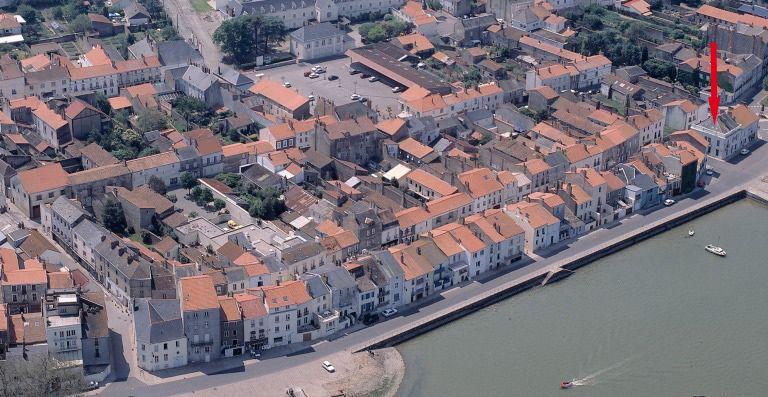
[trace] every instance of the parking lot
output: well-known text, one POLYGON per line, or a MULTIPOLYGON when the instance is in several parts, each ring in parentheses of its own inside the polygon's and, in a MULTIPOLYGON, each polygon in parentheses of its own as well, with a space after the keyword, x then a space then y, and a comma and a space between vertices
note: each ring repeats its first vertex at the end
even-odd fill
POLYGON ((399 112, 398 93, 393 93, 392 88, 395 84, 387 85, 384 81, 370 82, 359 74, 349 75, 349 58, 345 57, 322 62, 293 64, 276 68, 250 72, 248 76, 257 80, 259 74, 263 74, 262 78, 267 78, 277 81, 283 82, 287 81, 291 83, 291 88, 306 96, 312 95, 329 99, 338 105, 345 104, 351 102, 350 96, 355 93, 370 100, 372 108, 378 111, 381 117, 387 118, 396 116, 399 112), (319 78, 311 79, 304 76, 304 72, 309 71, 313 65, 321 65, 326 67, 326 73, 320 74, 319 78), (329 75, 336 75, 339 79, 332 81, 328 80, 329 75))

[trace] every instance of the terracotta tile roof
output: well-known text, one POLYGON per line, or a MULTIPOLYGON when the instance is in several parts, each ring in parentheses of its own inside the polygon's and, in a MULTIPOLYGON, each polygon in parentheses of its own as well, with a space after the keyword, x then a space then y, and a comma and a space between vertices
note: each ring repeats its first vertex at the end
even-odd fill
POLYGON ((20 60, 21 64, 22 70, 27 71, 39 71, 44 69, 48 67, 51 63, 50 58, 44 54, 39 54, 28 58, 20 60))
POLYGON ((359 244, 359 240, 353 232, 346 230, 327 237, 320 242, 320 243, 326 250, 331 251, 337 251, 352 247, 357 244, 359 244))
POLYGON ((624 182, 618 177, 610 171, 604 171, 600 173, 606 181, 608 187, 608 191, 615 191, 624 188, 625 186, 624 182))
POLYGON ((33 313, 17 314, 10 316, 9 343, 18 345, 25 344, 29 345, 40 343, 45 343, 47 340, 45 329, 46 320, 42 318, 42 312, 33 313))
POLYGON ((126 90, 130 96, 134 97, 147 96, 155 95, 157 92, 155 88, 152 84, 148 83, 144 83, 142 84, 126 87, 126 90))
POLYGON ((269 133, 273 136, 275 140, 282 140, 296 137, 298 134, 307 132, 313 129, 318 122, 324 125, 335 123, 335 120, 329 116, 323 116, 316 119, 310 119, 301 121, 290 119, 285 123, 270 126, 268 129, 269 133))
POLYGON ((404 280, 411 280, 427 274, 433 270, 436 265, 435 260, 444 260, 445 256, 437 245, 432 240, 420 239, 409 245, 402 245, 388 248, 395 260, 404 272, 404 280), (440 255, 444 256, 441 259, 440 255))
POLYGON ((25 137, 23 135, 19 134, 6 134, 6 137, 12 142, 17 145, 29 145, 29 143, 25 137))
POLYGON ((126 167, 119 163, 114 164, 110 164, 99 166, 98 167, 74 173, 68 176, 69 184, 73 186, 95 182, 130 174, 130 170, 126 167))
POLYGON ((436 176, 421 169, 416 169, 407 174, 406 173, 406 178, 431 190, 442 196, 449 195, 457 191, 457 188, 446 182, 436 176))
POLYGON ((141 185, 132 190, 127 189, 123 187, 116 187, 114 188, 117 195, 138 208, 145 209, 154 209, 156 213, 160 214, 168 212, 172 210, 174 206, 173 203, 164 196, 154 191, 147 185, 141 185))
POLYGON ((348 135, 354 136, 373 132, 377 131, 373 121, 366 117, 360 117, 352 119, 345 120, 335 123, 326 125, 325 128, 330 139, 340 139, 344 138, 348 135))
POLYGON ((128 108, 132 107, 132 105, 129 99, 123 96, 118 96, 116 97, 108 98, 108 102, 110 106, 113 110, 119 110, 128 108))
POLYGON ((443 109, 447 106, 445 101, 442 96, 437 94, 433 94, 425 97, 413 100, 407 102, 408 107, 414 111, 419 112, 428 112, 439 109, 443 109))
POLYGON ((179 161, 178 156, 172 151, 166 151, 168 152, 161 153, 132 160, 126 161, 126 165, 132 172, 136 172, 164 166, 180 162, 179 161))
POLYGON ((731 109, 731 113, 735 121, 744 126, 748 126, 755 123, 759 120, 759 116, 749 108, 742 104, 739 104, 731 109))
POLYGON ((102 47, 98 45, 91 47, 93 48, 81 56, 85 57, 91 65, 111 65, 112 61, 102 47))
POLYGON ((478 214, 471 217, 467 218, 467 222, 476 225, 488 238, 497 243, 524 233, 523 229, 518 225, 511 216, 501 210, 491 210, 482 215, 478 214))
POLYGON ((65 289, 74 287, 74 283, 69 273, 70 272, 60 271, 61 272, 48 273, 48 289, 65 289))
POLYGON ((762 27, 764 29, 768 29, 768 19, 748 14, 740 14, 721 9, 704 3, 696 12, 704 16, 732 24, 743 23, 752 26, 762 27))
POLYGON ((410 52, 414 54, 419 52, 433 50, 434 47, 427 37, 420 33, 413 33, 406 35, 397 37, 397 41, 403 46, 412 46, 410 52))
POLYGON ((235 260, 246 252, 243 248, 232 242, 228 241, 216 250, 217 253, 230 261, 234 261, 235 260))
POLYGON ((293 91, 274 81, 266 79, 262 79, 249 88, 250 91, 258 95, 261 95, 278 104, 288 109, 293 111, 309 102, 308 98, 293 91))
POLYGON ((432 232, 432 238, 435 243, 441 250, 446 256, 452 256, 463 252, 462 248, 450 233, 436 233, 432 232))
POLYGON ((686 99, 684 100, 679 100, 673 101, 663 105, 665 107, 672 107, 677 106, 681 108, 684 112, 689 113, 693 113, 696 109, 696 105, 691 102, 690 100, 686 99))
POLYGON ((415 85, 409 88, 405 91, 400 94, 400 97, 404 102, 408 102, 423 98, 431 94, 431 92, 425 88, 415 85))
POLYGON ((240 293, 233 296, 237 302, 244 319, 255 319, 267 316, 268 312, 260 297, 246 293, 240 293))
POLYGON ((591 200, 591 196, 580 186, 576 184, 563 184, 562 187, 563 190, 567 191, 568 187, 572 188, 570 194, 576 204, 583 204, 588 202, 591 200))
POLYGON ((218 301, 220 309, 220 315, 221 321, 231 322, 236 321, 241 321, 241 316, 240 309, 238 304, 234 297, 223 296, 219 296, 218 301))
POLYGON ((598 171, 593 168, 581 168, 576 170, 578 172, 582 172, 585 177, 586 182, 592 186, 593 188, 606 183, 605 179, 598 171))
POLYGON ((670 138, 689 137, 703 147, 708 147, 709 145, 708 141, 699 132, 695 130, 689 129, 690 130, 677 131, 670 134, 670 138))
POLYGON ((471 197, 465 193, 460 192, 432 200, 426 203, 427 210, 431 216, 436 216, 470 205, 473 201, 471 197))
POLYGON ((487 168, 477 168, 459 174, 458 177, 459 181, 466 187, 472 197, 476 199, 502 190, 503 188, 502 184, 498 182, 497 178, 491 170, 487 168))
POLYGON ((422 159, 434 151, 429 147, 422 144, 414 139, 409 137, 402 141, 398 145, 400 150, 402 150, 417 159, 422 159))
POLYGON ((0 305, 0 332, 7 332, 9 328, 8 319, 8 317, 7 304, 3 303, 1 304, 0 305))
POLYGON ((34 110, 40 107, 45 107, 45 104, 36 96, 31 96, 27 97, 12 100, 9 103, 9 107, 12 109, 16 109, 26 107, 34 110))
POLYGON ((421 207, 412 207, 395 213, 395 217, 398 221, 400 228, 407 228, 428 220, 431 216, 430 213, 421 207))
POLYGON ((318 232, 326 236, 331 236, 340 233, 345 229, 340 228, 333 220, 327 219, 317 225, 318 226, 314 229, 318 232))
POLYGON ((540 173, 545 172, 551 168, 545 161, 541 159, 536 158, 527 161, 523 163, 525 168, 531 175, 535 175, 540 173))
POLYGON ((63 127, 67 125, 67 121, 63 119, 60 115, 47 107, 43 106, 36 109, 31 112, 43 122, 49 126, 54 129, 58 129, 63 127))
POLYGON ((549 86, 545 85, 540 87, 532 89, 531 91, 537 92, 539 94, 543 97, 548 100, 551 100, 559 97, 559 94, 552 88, 549 86))
MULTIPOLYGON (((486 244, 475 235, 472 232, 467 226, 456 223, 451 223, 432 230, 432 236, 439 236, 445 234, 450 234, 455 242, 454 244, 458 245, 470 253, 475 253, 486 247, 486 244)), ((446 255, 448 255, 444 249, 443 251, 446 255)))
POLYGON ((383 120, 376 124, 376 128, 391 137, 395 135, 399 132, 405 127, 406 123, 405 119, 395 118, 393 119, 389 119, 383 120))
POLYGON ((206 275, 186 277, 179 279, 181 298, 181 307, 184 312, 191 311, 214 309, 218 308, 219 306, 213 282, 211 277, 206 275))
POLYGON ((30 285, 34 284, 38 285, 41 284, 46 285, 48 281, 47 274, 44 269, 36 269, 26 269, 4 272, 2 280, 0 283, 3 285, 30 285))
POLYGON ((68 175, 59 163, 51 163, 43 166, 22 171, 17 173, 24 191, 28 194, 34 194, 63 188, 68 185, 68 175))
POLYGON ((222 147, 215 135, 213 135, 212 131, 208 129, 198 129, 189 131, 185 134, 191 138, 196 145, 196 147, 200 155, 204 156, 222 152, 222 147))
POLYGON ((292 305, 298 305, 306 303, 312 299, 308 292, 304 282, 302 281, 289 281, 277 286, 270 286, 260 287, 264 294, 266 306, 272 308, 282 307, 292 305))
POLYGON ((553 225, 559 223, 559 220, 541 205, 537 203, 519 203, 508 206, 512 208, 518 208, 523 217, 532 228, 537 229, 549 225, 553 225))

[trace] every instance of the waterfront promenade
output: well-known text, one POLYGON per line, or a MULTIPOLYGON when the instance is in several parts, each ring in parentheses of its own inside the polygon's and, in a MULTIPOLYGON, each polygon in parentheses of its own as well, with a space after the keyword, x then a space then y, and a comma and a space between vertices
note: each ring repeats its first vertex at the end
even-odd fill
POLYGON ((349 334, 331 341, 322 341, 311 345, 305 344, 268 352, 264 361, 242 364, 241 359, 234 359, 188 368, 183 372, 161 374, 162 378, 156 378, 148 384, 130 374, 126 381, 110 384, 102 392, 110 396, 162 396, 189 393, 223 385, 241 384, 244 389, 264 383, 279 381, 281 379, 267 379, 270 375, 279 373, 281 378, 285 378, 286 386, 300 384, 307 373, 307 367, 319 367, 320 361, 339 352, 358 350, 374 344, 393 340, 392 338, 461 310, 471 304, 527 281, 535 282, 576 259, 584 257, 652 228, 709 205, 744 190, 749 186, 761 186, 761 175, 768 171, 768 148, 764 146, 755 149, 751 155, 734 164, 711 161, 711 165, 717 170, 716 178, 703 190, 699 190, 679 199, 677 204, 621 220, 618 224, 560 244, 540 254, 541 259, 504 274, 493 274, 427 299, 416 306, 406 308, 397 316, 367 328, 353 328, 349 334))

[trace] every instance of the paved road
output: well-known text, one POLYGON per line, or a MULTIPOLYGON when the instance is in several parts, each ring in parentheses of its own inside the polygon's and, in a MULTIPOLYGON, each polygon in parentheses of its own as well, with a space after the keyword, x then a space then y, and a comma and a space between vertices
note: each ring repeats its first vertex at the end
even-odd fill
POLYGON ((222 14, 217 11, 211 11, 203 13, 198 13, 194 11, 189 0, 164 0, 163 3, 168 16, 172 19, 174 26, 179 34, 186 40, 198 44, 206 64, 212 71, 216 71, 221 64, 222 55, 218 48, 213 42, 211 37, 213 32, 220 23, 223 18, 222 14))
POLYGON ((736 162, 728 163, 712 159, 710 163, 717 173, 705 190, 699 190, 680 200, 674 206, 662 208, 648 214, 639 214, 623 220, 611 229, 601 229, 577 239, 563 242, 543 253, 544 259, 493 278, 481 279, 430 298, 420 305, 402 310, 398 316, 370 327, 361 329, 337 339, 309 346, 303 345, 292 346, 290 352, 274 351, 267 354, 283 354, 260 362, 215 373, 215 365, 211 365, 207 376, 200 376, 154 385, 145 385, 133 378, 107 386, 104 391, 109 396, 165 396, 191 392, 219 385, 243 382, 258 382, 258 378, 312 361, 321 361, 330 354, 351 349, 367 341, 392 332, 424 317, 449 308, 471 297, 564 259, 576 255, 647 224, 675 214, 696 203, 698 198, 712 197, 743 185, 765 174, 768 170, 768 145, 760 145, 755 148, 750 156, 738 158, 736 162))

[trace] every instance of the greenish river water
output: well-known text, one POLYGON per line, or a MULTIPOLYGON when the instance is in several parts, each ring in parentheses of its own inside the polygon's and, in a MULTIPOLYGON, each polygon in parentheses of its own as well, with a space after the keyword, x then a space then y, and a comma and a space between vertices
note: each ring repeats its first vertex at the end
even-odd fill
POLYGON ((743 200, 580 269, 562 282, 528 291, 398 346, 406 361, 406 375, 398 393, 401 397, 502 396, 646 397, 651 396, 768 396, 768 208, 749 200, 743 200), (718 242, 727 252, 726 259, 705 252, 704 245, 718 242), (559 382, 573 379, 580 385, 568 390, 559 390, 559 382), (693 239, 686 236, 689 228, 696 229, 693 239))

